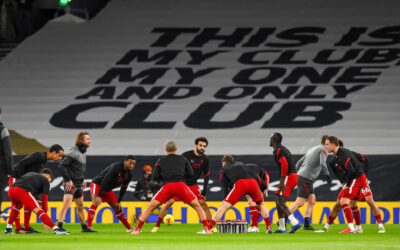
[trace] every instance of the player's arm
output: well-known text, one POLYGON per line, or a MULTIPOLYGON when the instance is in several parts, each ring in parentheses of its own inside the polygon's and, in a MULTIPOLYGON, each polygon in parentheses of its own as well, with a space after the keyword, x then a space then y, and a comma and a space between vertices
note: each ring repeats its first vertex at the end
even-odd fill
POLYGON ((12 152, 11 141, 8 129, 4 127, 0 134, 0 140, 2 144, 3 154, 3 159, 5 163, 7 174, 8 175, 10 176, 12 173, 12 169, 13 161, 12 152))
POLYGON ((123 183, 120 190, 118 201, 119 203, 121 202, 123 197, 126 192, 128 186, 131 180, 132 176, 132 174, 129 174, 129 176, 123 183))
POLYGON ((71 181, 71 177, 68 170, 70 166, 74 160, 71 156, 67 155, 66 155, 64 159, 60 162, 59 167, 61 171, 63 178, 64 182, 68 182, 71 181))
POLYGON ((344 178, 345 183, 347 187, 350 187, 351 183, 354 180, 350 177, 354 175, 355 171, 353 166, 351 160, 350 156, 346 155, 344 157, 344 167, 346 171, 346 174, 344 178))
POLYGON ((112 181, 113 177, 118 175, 118 170, 119 166, 118 165, 114 165, 113 167, 109 169, 102 180, 100 184, 100 187, 98 195, 100 197, 102 197, 104 192, 105 192, 105 188, 107 187, 108 183, 110 183, 112 181))
POLYGON ((185 178, 189 178, 193 176, 194 174, 193 168, 192 167, 189 161, 185 158, 184 157, 185 161, 185 178))
POLYGON ((284 182, 288 171, 288 163, 286 157, 280 149, 277 156, 277 158, 279 163, 281 167, 281 174, 280 183, 278 186, 278 187, 281 191, 285 192, 284 182))
POLYGON ((220 177, 220 181, 221 181, 224 194, 224 198, 225 197, 228 195, 229 191, 229 182, 224 174, 224 171, 221 171, 220 177))
POLYGON ((296 170, 299 170, 301 167, 305 159, 305 155, 303 155, 299 160, 298 162, 297 160, 296 166, 296 170))
POLYGON ((209 181, 210 173, 209 161, 207 160, 205 165, 204 168, 204 180, 203 191, 202 189, 201 195, 205 197, 207 193, 209 181))
POLYGON ((332 181, 332 179, 331 177, 326 163, 327 159, 327 152, 324 150, 322 150, 320 154, 320 162, 321 168, 328 183, 329 185, 332 181))
POLYGON ((42 187, 42 208, 47 214, 48 208, 48 195, 50 188, 50 184, 47 179, 45 180, 44 181, 42 187))
POLYGON ((160 160, 158 160, 154 166, 153 171, 151 177, 151 185, 155 185, 156 182, 161 181, 162 178, 161 177, 160 160))

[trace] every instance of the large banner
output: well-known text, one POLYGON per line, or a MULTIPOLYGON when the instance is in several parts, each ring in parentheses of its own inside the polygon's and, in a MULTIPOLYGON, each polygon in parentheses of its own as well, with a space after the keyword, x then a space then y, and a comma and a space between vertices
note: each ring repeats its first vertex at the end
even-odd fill
MULTIPOLYGON (((169 209, 168 213, 173 215, 176 223, 191 224, 200 223, 195 210, 181 202, 177 202, 169 209)), ((399 220, 400 202, 376 202, 381 211, 383 223, 392 224, 399 224, 399 220)), ((325 223, 335 202, 317 202, 314 208, 311 218, 312 223, 317 224, 325 223)), ((250 222, 249 208, 247 202, 239 202, 227 212, 221 219, 243 219, 250 222)), ((105 203, 98 207, 96 215, 94 219, 94 223, 118 223, 118 219, 110 206, 105 203)), ((149 202, 123 202, 122 205, 129 222, 133 222, 135 217, 143 212, 149 202)), ((376 224, 372 211, 365 202, 358 204, 360 211, 362 224, 376 224)), ((53 221, 57 221, 57 217, 62 206, 62 202, 49 202, 49 215, 53 221)), ((75 203, 71 207, 67 212, 65 222, 68 223, 79 223, 78 216, 77 218, 75 203)), ((266 205, 270 212, 270 216, 272 219, 272 224, 278 220, 275 202, 265 202, 266 205)), ((213 215, 221 204, 221 202, 207 202, 213 215)), ((159 209, 155 209, 147 222, 156 222, 159 211, 159 209)), ((303 224, 304 207, 296 211, 295 215, 303 224)), ((346 224, 342 210, 334 223, 346 224)), ((85 212, 85 218, 87 218, 87 212, 92 204, 89 202, 85 202, 84 210, 85 212)), ((4 202, 4 211, 8 212, 10 208, 10 203, 4 202)), ((41 222, 37 216, 31 216, 31 222, 41 222)), ((6 219, 1 218, 0 223, 6 223, 6 219)), ((261 217, 259 223, 264 223, 261 217)), ((291 202, 287 203, 290 207, 291 202)), ((23 215, 21 219, 23 222, 23 215)))
POLYGON ((282 6, 272 1, 247 0, 221 1, 208 0, 168 1, 114 0, 95 19, 83 24, 54 21, 25 41, 0 64, 0 101, 5 113, 6 125, 23 137, 35 139, 38 144, 48 146, 54 143, 70 146, 78 130, 89 130, 93 138, 92 155, 118 155, 132 153, 146 155, 160 155, 167 140, 175 140, 182 149, 192 147, 194 138, 201 135, 209 137, 211 154, 272 154, 266 143, 271 132, 280 131, 294 154, 301 154, 317 143, 322 134, 337 135, 358 151, 368 154, 398 154, 400 95, 398 80, 400 76, 400 49, 399 2, 387 1, 382 9, 380 1, 370 1, 368 5, 361 1, 340 2, 331 0, 311 2, 307 0, 287 1, 282 6))
MULTIPOLYGON (((370 166, 367 175, 372 192, 376 201, 400 201, 400 187, 398 177, 400 174, 400 155, 386 156, 367 155, 370 162, 370 166)), ((273 158, 267 155, 251 156, 235 155, 236 160, 248 163, 254 163, 259 165, 269 173, 271 180, 269 191, 269 197, 265 200, 274 201, 280 174, 273 158)), ((92 179, 111 163, 125 160, 123 156, 102 156, 87 156, 87 167, 86 179, 88 186, 84 192, 86 201, 90 200, 90 192, 89 187, 92 179)), ((209 156, 211 171, 207 195, 207 200, 212 201, 222 201, 224 198, 220 180, 221 160, 222 156, 209 156)), ((328 184, 323 174, 313 183, 317 201, 335 201, 340 191, 341 187, 339 182, 331 172, 331 174, 334 179, 332 183, 328 184)), ((159 157, 156 156, 138 156, 136 166, 133 172, 133 179, 130 183, 124 198, 125 201, 134 201, 139 199, 135 194, 136 186, 137 182, 143 178, 144 174, 142 169, 145 164, 154 165, 159 157)), ((47 167, 52 169, 56 177, 51 184, 51 189, 49 195, 49 200, 54 201, 61 201, 63 196, 63 189, 61 173, 56 164, 48 162, 47 167)), ((296 187, 290 196, 290 200, 295 200, 297 192, 296 187)), ((198 180, 200 189, 202 189, 203 178, 198 180)), ((300 159, 300 155, 295 155, 294 160, 300 159)), ((4 191, 3 196, 7 200, 8 196, 4 191)), ((20 159, 22 157, 17 157, 16 160, 20 159)), ((115 189, 117 193, 119 188, 115 189)), ((5 191, 9 190, 6 187, 5 191)))

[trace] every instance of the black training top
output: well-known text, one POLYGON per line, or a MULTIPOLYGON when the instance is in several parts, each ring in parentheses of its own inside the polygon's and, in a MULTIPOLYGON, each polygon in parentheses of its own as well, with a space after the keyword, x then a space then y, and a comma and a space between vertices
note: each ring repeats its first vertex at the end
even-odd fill
POLYGON ((336 173, 339 179, 343 184, 347 184, 349 188, 353 179, 356 179, 364 174, 357 159, 351 151, 345 148, 339 148, 336 156, 337 164, 336 173))
POLYGON ((50 187, 50 184, 47 178, 42 175, 38 173, 31 172, 24 175, 18 179, 15 183, 10 186, 13 187, 19 187, 29 192, 36 197, 40 194, 44 194, 48 195, 50 187))
POLYGON ((163 184, 170 182, 184 182, 188 179, 192 177, 194 173, 192 168, 188 160, 184 157, 179 155, 174 154, 170 154, 166 156, 159 159, 155 165, 152 175, 152 180, 162 180, 163 184))
POLYGON ((186 180, 187 185, 189 186, 196 185, 197 181, 200 177, 203 172, 204 177, 204 181, 208 183, 210 172, 209 162, 208 159, 205 154, 198 156, 195 154, 193 150, 183 152, 182 156, 183 156, 188 160, 192 167, 194 174, 194 175, 187 179, 186 180))
POLYGON ((44 167, 47 162, 47 152, 36 152, 27 156, 17 163, 12 166, 12 172, 11 176, 18 179, 22 176, 27 173, 32 172, 40 173, 41 169, 44 167))
POLYGON ((227 195, 229 191, 238 180, 243 179, 254 179, 258 181, 256 176, 252 176, 249 171, 247 166, 242 162, 234 161, 236 162, 230 163, 226 163, 224 167, 223 167, 220 175, 220 179, 222 183, 225 197, 227 195))
POLYGON ((266 171, 256 164, 246 164, 247 167, 252 177, 256 179, 261 191, 263 191, 267 189, 268 187, 266 183, 267 181, 268 183, 266 171))
POLYGON ((293 173, 296 173, 295 162, 293 161, 291 152, 285 147, 283 145, 279 144, 274 149, 273 156, 280 170, 280 176, 287 176, 293 173))

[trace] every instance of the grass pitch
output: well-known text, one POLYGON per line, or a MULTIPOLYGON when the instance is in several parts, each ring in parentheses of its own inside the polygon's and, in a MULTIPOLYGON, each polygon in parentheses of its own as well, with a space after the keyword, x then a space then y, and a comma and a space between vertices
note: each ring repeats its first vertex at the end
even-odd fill
MULTIPOLYGON (((169 226, 162 224, 160 233, 149 233, 154 224, 145 224, 140 235, 136 236, 130 235, 121 224, 94 224, 94 228, 98 233, 85 234, 80 232, 80 224, 68 224, 64 227, 72 233, 68 236, 57 236, 52 233, 44 232, 40 234, 10 235, 0 235, 0 246, 1 250, 17 249, 21 250, 44 249, 160 249, 230 249, 240 249, 244 250, 257 249, 331 249, 339 250, 344 249, 400 249, 400 225, 385 225, 386 234, 377 234, 378 225, 363 225, 364 234, 338 234, 338 232, 345 229, 346 225, 333 225, 328 233, 316 233, 300 229, 294 234, 279 234, 265 235, 265 225, 260 225, 261 233, 232 234, 199 235, 195 233, 202 229, 202 225, 186 224, 188 225, 176 224, 169 226)), ((35 229, 42 231, 42 224, 32 224, 35 229)), ((323 225, 313 225, 320 229, 323 225)), ((4 223, 0 228, 4 231, 4 223)))

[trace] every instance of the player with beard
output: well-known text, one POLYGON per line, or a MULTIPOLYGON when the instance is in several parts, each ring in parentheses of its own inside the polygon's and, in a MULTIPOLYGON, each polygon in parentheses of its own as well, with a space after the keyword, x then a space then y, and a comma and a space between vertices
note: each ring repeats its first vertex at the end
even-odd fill
MULTIPOLYGON (((208 141, 206 137, 199 137, 195 139, 195 149, 187 151, 182 154, 190 163, 194 172, 193 176, 187 178, 185 181, 191 191, 196 197, 205 213, 207 219, 209 222, 212 218, 211 213, 206 202, 206 196, 210 173, 209 161, 206 155, 205 156, 205 151, 208 145, 208 141), (203 188, 201 192, 199 187, 197 181, 203 173, 204 179, 203 188)), ((156 225, 152 230, 152 232, 158 232, 164 217, 165 217, 169 209, 174 203, 175 201, 179 201, 179 197, 173 197, 161 208, 156 225)))
POLYGON ((280 169, 280 183, 276 192, 276 201, 277 209, 279 220, 279 229, 273 233, 286 233, 286 227, 285 222, 287 217, 292 224, 292 230, 288 233, 293 233, 301 227, 301 223, 291 214, 289 209, 286 204, 286 202, 289 197, 291 192, 296 185, 298 181, 298 177, 296 171, 294 162, 291 154, 289 150, 281 144, 282 140, 282 135, 279 133, 274 133, 270 138, 270 147, 274 148, 273 156, 277 164, 280 169))
POLYGON ((63 206, 60 211, 58 226, 63 231, 63 222, 65 218, 65 214, 70 207, 73 199, 74 200, 77 208, 76 212, 82 227, 82 232, 95 232, 86 226, 85 220, 83 196, 83 191, 86 187, 86 183, 84 179, 86 170, 86 153, 87 149, 90 145, 90 140, 89 133, 85 131, 82 131, 77 134, 75 141, 75 145, 71 149, 70 153, 67 154, 59 166, 62 172, 64 183, 64 189, 63 206))

